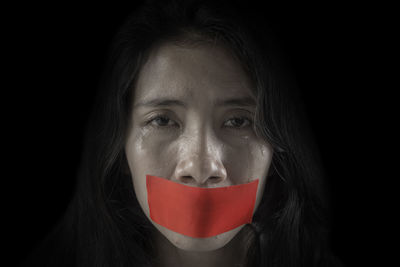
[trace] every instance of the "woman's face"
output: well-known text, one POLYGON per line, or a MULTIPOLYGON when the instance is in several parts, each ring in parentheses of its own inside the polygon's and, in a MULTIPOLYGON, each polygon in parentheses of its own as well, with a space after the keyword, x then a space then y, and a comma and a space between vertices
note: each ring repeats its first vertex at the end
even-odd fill
POLYGON ((179 183, 197 187, 222 187, 247 183, 259 178, 259 183, 254 212, 260 203, 272 157, 273 151, 270 145, 256 136, 252 126, 252 120, 255 109, 255 104, 250 81, 238 62, 221 46, 201 45, 194 47, 182 47, 167 43, 152 50, 149 58, 141 70, 134 91, 134 100, 129 130, 125 150, 133 181, 135 193, 143 211, 156 228, 173 244, 180 249, 194 251, 215 250, 225 246, 245 225, 224 233, 210 238, 195 238, 176 233, 150 220, 147 198, 146 174, 162 177, 179 183))

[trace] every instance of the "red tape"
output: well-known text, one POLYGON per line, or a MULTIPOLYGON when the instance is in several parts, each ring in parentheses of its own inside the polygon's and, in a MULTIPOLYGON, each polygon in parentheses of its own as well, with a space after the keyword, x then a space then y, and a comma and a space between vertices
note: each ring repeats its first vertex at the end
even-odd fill
POLYGON ((249 183, 224 187, 214 188, 202 188, 189 186, 181 184, 159 177, 150 175, 146 175, 146 181, 150 214, 150 218, 155 222, 175 232, 192 237, 199 238, 205 238, 217 235, 234 229, 246 223, 251 223, 255 204, 257 191, 259 180, 257 179, 249 183))

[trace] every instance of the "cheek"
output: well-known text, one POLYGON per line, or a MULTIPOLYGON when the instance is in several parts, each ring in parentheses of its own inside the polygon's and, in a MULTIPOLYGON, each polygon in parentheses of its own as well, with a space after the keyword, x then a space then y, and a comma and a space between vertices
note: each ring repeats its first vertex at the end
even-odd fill
MULTIPOLYGON (((159 175, 162 167, 166 165, 162 163, 166 161, 166 160, 172 154, 168 146, 168 141, 160 135, 155 134, 148 130, 137 130, 130 135, 126 146, 127 157, 129 165, 130 166, 133 178, 141 178, 135 174, 142 171, 148 171, 155 172, 149 174, 159 175)), ((144 179, 146 177, 140 177, 144 179)))
POLYGON ((256 202, 255 207, 257 208, 261 201, 267 179, 268 173, 271 165, 273 153, 272 147, 268 144, 261 142, 253 141, 249 141, 244 151, 247 151, 242 155, 244 155, 243 162, 246 162, 247 173, 247 177, 254 179, 259 178, 259 184, 257 192, 256 202))
POLYGON ((166 177, 166 174, 170 171, 169 160, 167 159, 172 159, 173 152, 168 145, 170 143, 163 139, 163 137, 155 134, 147 130, 139 129, 133 131, 128 137, 125 148, 126 156, 133 181, 134 189, 138 200, 147 215, 148 213, 146 182, 146 176, 147 174, 166 177))
POLYGON ((225 157, 225 163, 228 167, 228 175, 235 180, 235 184, 239 184, 248 182, 257 178, 263 181, 267 174, 272 158, 272 147, 266 143, 250 137, 245 136, 239 140, 237 138, 235 142, 231 142, 226 146, 225 157))
POLYGON ((255 179, 259 179, 259 184, 257 192, 255 207, 255 211, 261 201, 265 187, 267 177, 272 160, 273 152, 271 145, 250 135, 251 136, 244 136, 240 138, 236 138, 233 140, 229 140, 226 142, 225 151, 224 164, 227 168, 228 177, 233 181, 233 184, 240 184, 247 183, 255 179))

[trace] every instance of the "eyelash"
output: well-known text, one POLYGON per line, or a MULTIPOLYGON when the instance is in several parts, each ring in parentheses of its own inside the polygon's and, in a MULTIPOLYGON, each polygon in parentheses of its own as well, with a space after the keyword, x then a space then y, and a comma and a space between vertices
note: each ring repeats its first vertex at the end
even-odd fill
MULTIPOLYGON (((251 119, 245 116, 236 116, 234 117, 233 117, 226 121, 228 121, 238 119, 244 120, 248 122, 248 125, 239 127, 234 127, 228 126, 226 127, 231 128, 235 130, 240 130, 246 127, 247 126, 251 126, 253 122, 251 119)), ((167 116, 162 114, 156 114, 145 122, 145 125, 149 125, 149 124, 157 119, 164 119, 173 121, 167 116)), ((162 128, 166 128, 175 127, 177 126, 162 126, 156 125, 156 127, 162 128)))

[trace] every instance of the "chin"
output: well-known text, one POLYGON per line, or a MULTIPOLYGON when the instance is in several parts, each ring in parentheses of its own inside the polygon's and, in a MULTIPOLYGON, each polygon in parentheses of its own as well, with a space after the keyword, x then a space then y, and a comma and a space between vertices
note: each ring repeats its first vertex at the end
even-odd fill
POLYGON ((154 225, 164 237, 176 247, 183 250, 188 251, 195 251, 199 252, 204 251, 211 251, 219 249, 223 247, 231 241, 240 231, 245 225, 240 226, 232 230, 212 237, 204 238, 195 238, 178 233, 170 230, 160 225, 153 223, 154 225))

